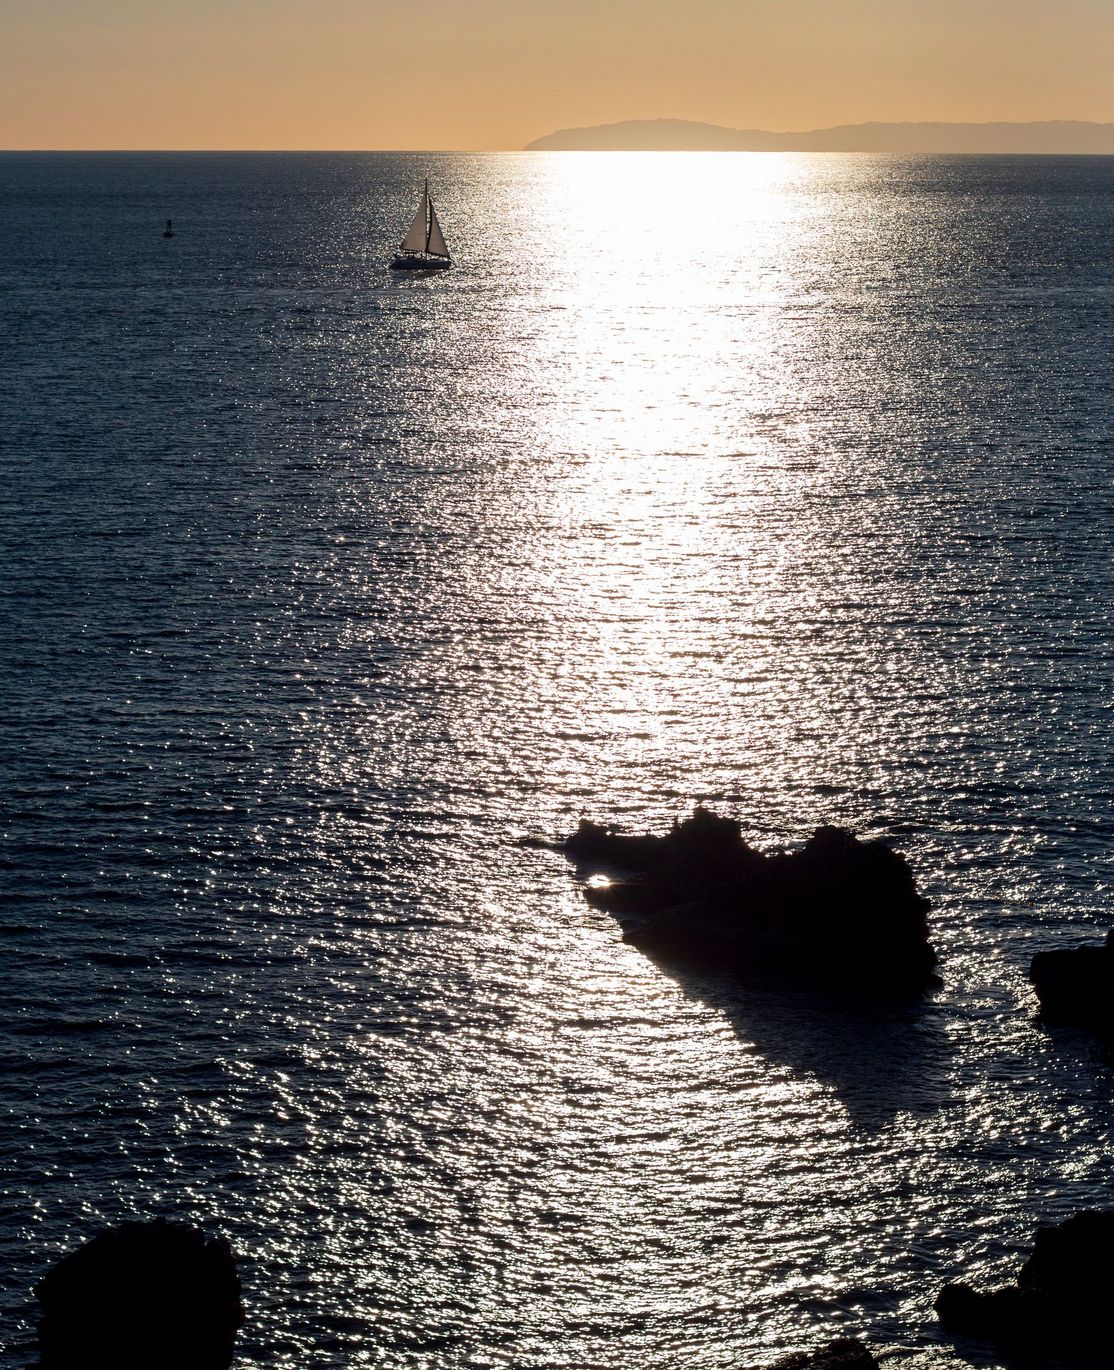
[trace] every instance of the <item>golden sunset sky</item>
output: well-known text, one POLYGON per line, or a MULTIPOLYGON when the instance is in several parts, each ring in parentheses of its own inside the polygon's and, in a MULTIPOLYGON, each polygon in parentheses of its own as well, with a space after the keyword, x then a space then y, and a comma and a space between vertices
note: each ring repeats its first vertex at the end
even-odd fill
POLYGON ((870 120, 1114 120, 1114 0, 582 0, 103 0, 0 0, 0 147, 11 149, 514 149, 556 128, 640 118, 685 118, 738 127, 800 129, 870 120))

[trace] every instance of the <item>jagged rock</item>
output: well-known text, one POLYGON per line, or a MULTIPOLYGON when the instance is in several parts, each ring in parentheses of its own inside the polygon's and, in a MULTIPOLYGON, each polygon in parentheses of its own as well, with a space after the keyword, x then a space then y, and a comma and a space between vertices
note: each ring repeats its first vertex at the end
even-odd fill
POLYGON ((117 1370, 226 1370, 231 1364, 235 1334, 243 1321, 240 1287, 231 1250, 224 1239, 210 1238, 190 1225, 158 1219, 150 1223, 130 1222, 103 1232, 55 1264, 34 1291, 41 1308, 38 1336, 40 1351, 39 1370, 86 1370, 92 1366, 110 1366, 117 1370))
POLYGON ((769 1370, 879 1370, 879 1363, 863 1343, 852 1339, 841 1339, 832 1343, 826 1348, 810 1353, 794 1353, 776 1362, 769 1370))
POLYGON ((1055 1226, 1037 1228, 1033 1252, 1020 1271, 1016 1285, 983 1292, 961 1282, 943 1286, 934 1304, 940 1320, 956 1331, 1021 1346, 1067 1348, 1085 1355, 1110 1354, 1114 1349, 1109 1310, 1109 1293, 1114 1281, 1114 1212, 1082 1212, 1055 1226))
POLYGON ((1031 961, 1029 975, 1039 999, 1043 1016, 1048 1020, 1085 1025, 1114 1034, 1114 928, 1100 946, 1085 945, 1074 949, 1055 950, 1036 954, 1031 961))
POLYGON ((763 854, 745 843, 738 823, 698 807, 691 818, 677 823, 666 836, 630 836, 585 820, 564 844, 565 853, 582 866, 615 867, 630 873, 633 878, 586 890, 591 902, 612 912, 648 914, 645 921, 626 930, 625 938, 649 954, 717 969, 773 972, 844 988, 890 993, 922 989, 932 982, 936 956, 928 940, 927 901, 918 893, 906 860, 881 842, 864 842, 839 827, 819 827, 800 852, 763 854))

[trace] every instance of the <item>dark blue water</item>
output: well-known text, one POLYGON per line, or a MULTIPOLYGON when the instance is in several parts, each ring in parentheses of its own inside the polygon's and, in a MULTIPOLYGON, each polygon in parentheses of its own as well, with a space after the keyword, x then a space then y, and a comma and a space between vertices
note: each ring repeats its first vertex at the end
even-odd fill
POLYGON ((229 1236, 240 1254, 249 1314, 238 1363, 247 1366, 735 1367, 852 1331, 910 1359, 943 1346, 930 1301, 947 1277, 1010 1277, 1036 1223, 1112 1202, 1112 1072, 1086 1037, 1040 1030, 1024 973, 1032 951, 1095 936, 1109 923, 1114 159, 546 154, 491 156, 0 156, 0 538, 3 1052, 0 1243, 7 1367, 28 1361, 31 1286, 58 1254, 123 1216, 182 1215, 229 1236), (930 896, 946 985, 919 1013, 851 1015, 790 995, 665 976, 584 903, 563 860, 515 841, 569 830, 582 812, 654 827, 699 800, 738 815, 757 844, 794 841, 825 820, 898 844, 930 896), (391 279, 385 264, 428 175, 457 265, 435 279, 391 279))

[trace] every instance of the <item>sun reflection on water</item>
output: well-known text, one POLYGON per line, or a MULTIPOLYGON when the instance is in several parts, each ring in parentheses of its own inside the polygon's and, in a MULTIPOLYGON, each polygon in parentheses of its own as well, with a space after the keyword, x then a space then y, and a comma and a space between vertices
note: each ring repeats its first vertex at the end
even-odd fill
POLYGON ((795 289, 792 251, 813 208, 800 193, 801 171, 789 158, 633 154, 602 158, 585 154, 557 159, 538 185, 539 252, 548 260, 548 307, 565 311, 566 325, 550 329, 532 358, 539 375, 558 364, 592 407, 592 451, 642 455, 740 451, 747 443, 724 436, 749 418, 782 409, 793 382, 779 345, 779 324, 787 289, 795 289), (562 345, 558 355, 545 355, 546 343, 562 345))

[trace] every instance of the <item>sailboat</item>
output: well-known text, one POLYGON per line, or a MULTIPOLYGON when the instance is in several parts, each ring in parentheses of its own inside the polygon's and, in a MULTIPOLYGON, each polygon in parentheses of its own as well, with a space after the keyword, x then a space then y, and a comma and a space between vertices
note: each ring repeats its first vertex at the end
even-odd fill
POLYGON ((391 269, 410 270, 432 270, 449 268, 451 259, 429 192, 426 179, 417 210, 408 230, 390 264, 391 269))

